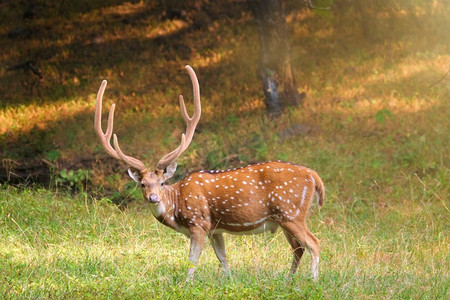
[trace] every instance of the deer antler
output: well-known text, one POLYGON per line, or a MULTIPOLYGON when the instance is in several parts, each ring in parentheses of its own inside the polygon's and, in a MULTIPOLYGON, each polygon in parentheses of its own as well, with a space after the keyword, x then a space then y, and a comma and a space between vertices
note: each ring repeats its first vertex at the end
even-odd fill
POLYGON ((187 125, 185 134, 182 134, 181 141, 180 145, 176 149, 162 157, 158 163, 156 169, 161 171, 170 165, 174 163, 183 152, 187 149, 191 142, 197 125, 199 121, 201 114, 200 92, 198 80, 196 75, 193 69, 188 65, 185 66, 189 74, 192 84, 193 88, 194 106, 194 113, 192 117, 189 116, 187 112, 184 100, 182 95, 179 96, 180 108, 181 113, 186 124, 187 125))
POLYGON ((107 82, 106 80, 103 80, 100 87, 97 97, 96 104, 94 122, 94 128, 103 146, 108 154, 113 157, 119 160, 123 161, 133 168, 137 169, 142 173, 148 172, 146 168, 142 161, 124 154, 119 147, 116 135, 114 133, 114 149, 111 145, 110 142, 113 131, 113 124, 114 118, 115 104, 112 104, 109 112, 106 133, 104 133, 101 127, 102 101, 103 95, 106 88, 107 82))

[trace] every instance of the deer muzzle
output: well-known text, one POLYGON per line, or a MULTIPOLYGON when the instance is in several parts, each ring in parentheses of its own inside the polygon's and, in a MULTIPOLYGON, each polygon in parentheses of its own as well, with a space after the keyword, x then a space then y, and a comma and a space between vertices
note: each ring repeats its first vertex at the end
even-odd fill
POLYGON ((156 203, 160 202, 161 199, 160 198, 157 194, 153 193, 151 193, 150 195, 149 193, 148 200, 151 203, 156 203))

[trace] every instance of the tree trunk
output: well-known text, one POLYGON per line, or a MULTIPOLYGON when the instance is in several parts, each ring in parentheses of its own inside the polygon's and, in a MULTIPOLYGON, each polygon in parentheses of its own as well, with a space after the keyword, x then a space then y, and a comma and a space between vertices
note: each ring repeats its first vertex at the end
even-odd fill
POLYGON ((280 115, 284 107, 302 104, 305 93, 298 93, 291 65, 290 50, 287 26, 284 13, 284 8, 281 0, 251 0, 249 3, 258 25, 260 40, 260 73, 265 95, 265 101, 267 112, 271 115, 280 115))

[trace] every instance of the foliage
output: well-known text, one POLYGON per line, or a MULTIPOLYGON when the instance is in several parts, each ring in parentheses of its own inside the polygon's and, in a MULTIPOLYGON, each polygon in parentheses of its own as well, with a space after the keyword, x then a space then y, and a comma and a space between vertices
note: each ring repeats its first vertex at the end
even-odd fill
POLYGON ((56 150, 53 149, 53 150, 48 151, 45 155, 47 159, 51 162, 54 162, 58 160, 61 156, 60 152, 56 150))
POLYGON ((386 118, 392 118, 392 114, 390 110, 386 109, 382 109, 376 112, 375 118, 378 122, 383 123, 385 122, 386 118))
POLYGON ((55 180, 56 184, 65 185, 71 188, 79 191, 83 191, 85 186, 87 185, 90 180, 91 174, 91 170, 82 169, 74 170, 68 170, 64 169, 59 172, 58 176, 55 180))
POLYGON ((116 204, 120 207, 124 206, 130 203, 131 202, 141 198, 142 196, 141 191, 138 185, 133 181, 131 181, 124 185, 124 186, 120 191, 116 190, 114 192, 109 198, 112 203, 116 204))

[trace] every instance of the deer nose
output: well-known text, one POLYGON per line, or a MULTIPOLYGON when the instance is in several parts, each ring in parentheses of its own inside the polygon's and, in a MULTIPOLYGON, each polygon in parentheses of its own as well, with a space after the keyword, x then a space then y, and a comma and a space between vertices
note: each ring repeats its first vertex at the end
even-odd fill
POLYGON ((156 194, 155 193, 151 193, 148 197, 148 201, 151 203, 158 203, 160 201, 160 197, 156 194))

